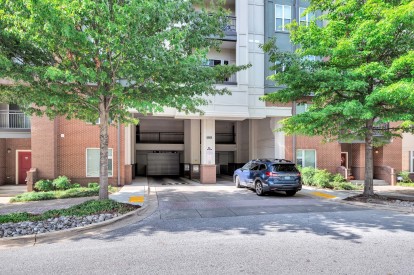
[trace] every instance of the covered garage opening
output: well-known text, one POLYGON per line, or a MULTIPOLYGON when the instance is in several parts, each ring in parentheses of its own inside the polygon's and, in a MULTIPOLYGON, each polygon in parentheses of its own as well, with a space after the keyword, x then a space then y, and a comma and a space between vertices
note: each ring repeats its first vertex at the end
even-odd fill
POLYGON ((137 151, 137 174, 143 176, 177 176, 181 175, 181 161, 183 153, 178 151, 137 151))

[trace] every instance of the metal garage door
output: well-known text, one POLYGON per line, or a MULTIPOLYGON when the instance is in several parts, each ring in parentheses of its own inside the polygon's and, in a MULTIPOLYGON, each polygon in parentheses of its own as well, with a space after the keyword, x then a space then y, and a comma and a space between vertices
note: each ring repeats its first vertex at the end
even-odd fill
POLYGON ((164 175, 180 175, 180 168, 179 153, 147 153, 147 175, 151 176, 164 175))

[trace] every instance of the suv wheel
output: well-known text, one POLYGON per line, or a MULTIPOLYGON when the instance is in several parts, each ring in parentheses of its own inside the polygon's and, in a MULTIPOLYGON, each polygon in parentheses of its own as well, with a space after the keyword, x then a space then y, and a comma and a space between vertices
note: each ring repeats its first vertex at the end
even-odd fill
POLYGON ((256 181, 255 188, 256 194, 259 196, 263 196, 264 194, 262 183, 258 181, 257 183, 256 181))
POLYGON ((241 188, 242 186, 240 184, 240 179, 237 175, 235 178, 235 184, 236 188, 241 188))
POLYGON ((296 192, 295 190, 289 190, 291 191, 286 191, 286 195, 289 196, 293 196, 297 193, 296 192))

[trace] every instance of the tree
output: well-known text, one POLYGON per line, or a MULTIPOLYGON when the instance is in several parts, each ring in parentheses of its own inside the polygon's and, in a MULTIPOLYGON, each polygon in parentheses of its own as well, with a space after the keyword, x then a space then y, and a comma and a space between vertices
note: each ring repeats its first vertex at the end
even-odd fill
POLYGON ((384 141, 374 139, 374 131, 381 131, 386 139, 399 135, 404 131, 411 131, 414 112, 414 38, 414 1, 390 1, 380 0, 370 1, 321 0, 312 2, 306 12, 319 11, 322 15, 308 26, 299 25, 296 21, 290 26, 292 42, 298 46, 298 50, 294 53, 283 52, 274 47, 275 41, 270 41, 263 46, 264 51, 269 52, 270 60, 275 65, 271 68, 277 72, 269 78, 284 86, 281 90, 264 96, 263 100, 273 102, 302 102, 309 97, 312 103, 308 112, 287 118, 283 122, 282 130, 288 134, 298 134, 314 136, 323 136, 325 140, 364 138, 365 145, 365 178, 364 195, 368 196, 373 195, 373 146, 384 141), (387 128, 381 127, 384 123, 406 121, 397 127, 387 128), (308 56, 317 56, 316 61, 310 61, 308 56), (317 20, 324 20, 324 24, 318 24, 317 20))
POLYGON ((143 114, 163 111, 163 107, 172 107, 185 112, 197 112, 200 105, 207 103, 203 96, 208 95, 228 93, 225 89, 219 90, 213 84, 248 66, 220 66, 212 67, 204 66, 207 52, 212 48, 218 48, 227 19, 222 0, 210 0, 208 4, 201 0, 19 0, 0 0, 1 23, 5 26, 3 35, 14 36, 19 44, 28 45, 42 54, 42 62, 32 62, 26 51, 4 57, 0 75, 14 80, 14 85, 0 88, 2 92, 7 91, 15 96, 28 99, 35 104, 25 110, 30 113, 45 114, 52 118, 58 115, 89 121, 96 121, 100 117, 100 187, 99 198, 108 198, 108 122, 135 123, 127 109, 132 108, 143 114))

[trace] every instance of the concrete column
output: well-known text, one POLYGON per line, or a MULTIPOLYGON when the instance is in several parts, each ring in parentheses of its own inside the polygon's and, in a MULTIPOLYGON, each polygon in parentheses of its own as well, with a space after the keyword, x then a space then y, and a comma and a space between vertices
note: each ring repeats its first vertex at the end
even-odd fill
POLYGON ((215 153, 215 119, 205 119, 201 121, 201 160, 200 175, 200 179, 201 183, 216 183, 216 176, 215 153))
POLYGON ((32 167, 37 168, 38 174, 38 179, 53 179, 57 177, 57 133, 58 119, 51 120, 46 117, 39 117, 33 116, 31 119, 31 139, 32 161, 32 167))
POLYGON ((184 120, 184 142, 185 146, 184 151, 184 176, 193 179, 200 179, 200 159, 201 161, 200 152, 200 120, 194 119, 184 120))
POLYGON ((136 153, 135 152, 135 125, 125 125, 125 145, 124 143, 125 149, 125 169, 124 167, 125 174, 124 176, 125 180, 125 184, 128 184, 132 183, 132 179, 135 175, 134 171, 135 157, 136 153))
POLYGON ((258 158, 257 153, 257 128, 256 121, 254 120, 249 120, 249 159, 254 159, 258 158))
MULTIPOLYGON (((281 132, 278 131, 274 132, 274 146, 275 150, 274 157, 277 158, 281 159, 285 159, 285 147, 286 149, 285 140, 285 136, 284 132, 281 132)), ((272 130, 277 129, 281 127, 281 124, 278 122, 282 119, 280 118, 271 118, 270 121, 270 126, 272 130)))

